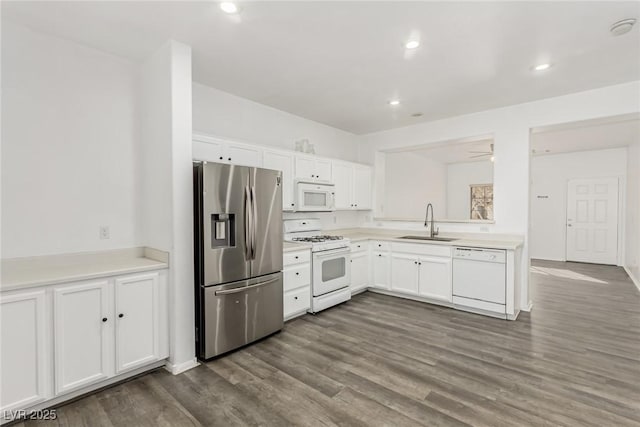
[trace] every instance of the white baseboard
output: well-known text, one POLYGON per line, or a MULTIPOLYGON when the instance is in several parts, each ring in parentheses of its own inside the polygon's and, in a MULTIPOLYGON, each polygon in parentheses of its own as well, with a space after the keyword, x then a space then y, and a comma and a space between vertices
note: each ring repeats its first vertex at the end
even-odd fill
POLYGON ((168 371, 174 375, 179 374, 196 367, 200 364, 199 363, 196 358, 192 358, 194 359, 188 361, 177 364, 173 364, 168 361, 165 363, 164 368, 168 371))
POLYGON ((551 261, 562 262, 566 262, 566 258, 559 258, 541 257, 530 257, 531 261, 539 260, 544 261, 551 261))
POLYGON ((533 306, 533 302, 531 301, 529 301, 526 307, 522 308, 521 307, 521 311, 529 312, 531 311, 533 306))
POLYGON ((640 292, 640 278, 636 278, 626 266, 623 266, 624 269, 635 285, 640 292))

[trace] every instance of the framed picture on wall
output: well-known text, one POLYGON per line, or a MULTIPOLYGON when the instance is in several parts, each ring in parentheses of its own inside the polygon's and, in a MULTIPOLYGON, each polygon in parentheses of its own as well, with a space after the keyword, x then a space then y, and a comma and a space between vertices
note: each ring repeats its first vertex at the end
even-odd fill
POLYGON ((470 187, 470 219, 475 220, 493 220, 493 184, 472 184, 470 187))

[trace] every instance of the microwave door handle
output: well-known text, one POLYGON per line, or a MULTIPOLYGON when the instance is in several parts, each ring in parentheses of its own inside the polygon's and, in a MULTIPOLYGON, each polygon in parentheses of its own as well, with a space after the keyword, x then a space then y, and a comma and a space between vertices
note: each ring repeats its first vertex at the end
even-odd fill
POLYGON ((245 258, 249 261, 251 258, 251 235, 252 231, 251 216, 251 199, 248 185, 245 188, 244 212, 244 216, 245 246, 245 258))
POLYGON ((257 221, 258 217, 257 208, 257 204, 255 186, 251 187, 252 222, 251 220, 252 225, 251 252, 251 259, 255 260, 256 249, 257 233, 257 221))
POLYGON ((328 208, 330 209, 334 209, 335 205, 335 193, 333 192, 329 192, 329 204, 328 208))

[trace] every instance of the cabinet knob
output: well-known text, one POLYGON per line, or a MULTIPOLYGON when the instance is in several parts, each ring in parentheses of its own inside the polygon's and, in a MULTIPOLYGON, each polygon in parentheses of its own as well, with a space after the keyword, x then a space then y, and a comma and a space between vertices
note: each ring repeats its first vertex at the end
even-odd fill
POLYGON ((293 203, 291 203, 292 208, 294 206, 296 205, 293 203))
POLYGON ((320 178, 318 174, 316 177, 316 178, 320 178))
POLYGON ((232 160, 230 156, 228 159, 228 161, 231 161, 232 160))
POLYGON ((218 158, 221 160, 223 160, 223 157, 221 156, 218 158))
POLYGON ((296 272, 297 277, 300 273, 298 272, 296 272))
POLYGON ((124 316, 123 312, 122 314, 121 312, 118 316, 119 318, 123 318, 124 316))
POLYGON ((311 175, 312 178, 316 176, 315 175, 311 175))
POLYGON ((296 300, 298 300, 298 297, 296 296, 293 298, 296 300))
POLYGON ((381 255, 383 254, 378 254, 379 257, 383 256, 381 255))
POLYGON ((295 259, 299 259, 299 256, 295 256, 295 259))
POLYGON ((103 317, 102 320, 102 322, 107 322, 108 319, 105 317, 103 317))

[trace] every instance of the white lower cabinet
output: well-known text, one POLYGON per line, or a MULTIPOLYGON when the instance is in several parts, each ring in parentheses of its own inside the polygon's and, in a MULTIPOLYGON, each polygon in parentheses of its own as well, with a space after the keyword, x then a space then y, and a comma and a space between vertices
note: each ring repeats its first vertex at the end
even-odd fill
POLYGON ((283 259, 283 316, 286 321, 306 313, 311 306, 311 254, 309 249, 285 253, 283 259))
POLYGON ((351 253, 351 280, 350 289, 352 294, 367 288, 369 284, 369 253, 365 250, 351 253))
POLYGON ((52 359, 50 341, 48 300, 45 290, 31 290, 15 294, 0 295, 0 412, 4 413, 37 404, 49 398, 52 378, 51 365, 52 359))
POLYGON ((13 291, 0 294, 1 322, 0 376, 1 380, 0 411, 25 409, 54 397, 90 387, 100 387, 100 383, 122 373, 160 361, 168 356, 168 319, 166 270, 149 272, 55 285, 21 291, 13 291))
POLYGON ((371 261, 373 270, 371 286, 375 288, 384 289, 389 289, 389 284, 390 276, 389 278, 390 268, 390 257, 388 252, 382 252, 374 251, 372 254, 372 259, 371 261))
POLYGON ((421 257, 418 259, 419 265, 419 295, 423 297, 440 300, 448 302, 452 302, 452 259, 444 257, 421 257))
POLYGON ((55 367, 55 386, 56 394, 61 394, 107 379, 112 373, 113 323, 114 325, 113 308, 108 280, 99 280, 54 288, 54 307, 55 367))
POLYGON ((115 303, 116 347, 116 372, 119 373, 146 365, 162 358, 160 330, 162 323, 160 318, 161 296, 161 285, 158 273, 149 273, 115 279, 115 303))
POLYGON ((391 258, 391 290, 394 291, 408 294, 417 295, 418 293, 419 267, 417 259, 414 255, 392 253, 391 258))

